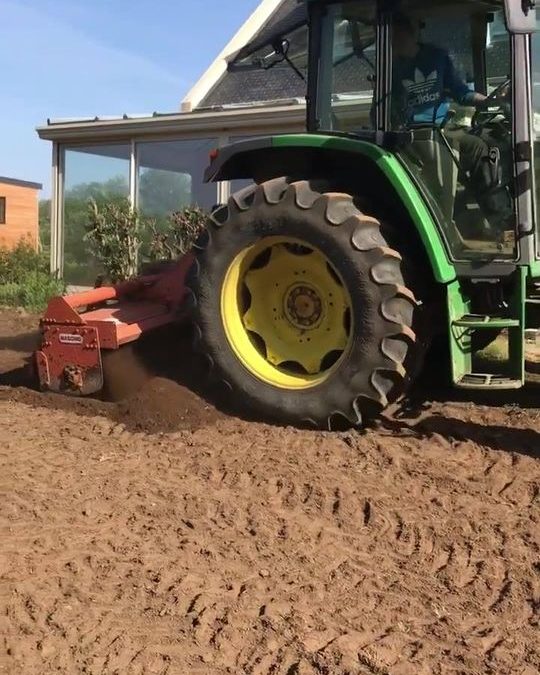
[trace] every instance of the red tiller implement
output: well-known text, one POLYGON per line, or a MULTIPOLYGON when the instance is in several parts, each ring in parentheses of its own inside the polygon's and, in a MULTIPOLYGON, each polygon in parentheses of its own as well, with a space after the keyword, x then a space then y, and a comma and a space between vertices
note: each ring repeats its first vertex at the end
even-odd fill
POLYGON ((163 269, 160 273, 144 276, 113 286, 103 287, 52 299, 40 324, 42 338, 41 349, 36 352, 36 362, 40 385, 43 390, 75 395, 89 395, 99 392, 103 387, 102 351, 115 350, 138 339, 144 334, 171 323, 181 321, 185 316, 184 300, 186 295, 185 279, 194 255, 190 253, 163 269))

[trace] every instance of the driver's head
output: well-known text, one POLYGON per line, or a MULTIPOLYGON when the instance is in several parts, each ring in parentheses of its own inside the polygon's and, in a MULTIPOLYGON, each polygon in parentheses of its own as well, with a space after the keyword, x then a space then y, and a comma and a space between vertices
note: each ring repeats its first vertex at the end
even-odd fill
POLYGON ((419 22, 410 16, 402 12, 395 12, 393 16, 393 47, 394 55, 400 57, 414 57, 418 50, 418 44, 420 28, 419 22))

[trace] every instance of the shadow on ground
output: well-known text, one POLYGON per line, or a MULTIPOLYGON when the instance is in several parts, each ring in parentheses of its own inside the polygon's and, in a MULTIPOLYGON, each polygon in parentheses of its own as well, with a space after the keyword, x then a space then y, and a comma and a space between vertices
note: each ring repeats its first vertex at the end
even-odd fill
POLYGON ((415 429, 422 434, 440 434, 449 440, 470 441, 493 450, 520 453, 535 458, 540 458, 540 433, 532 429, 526 429, 487 424, 482 424, 439 415, 434 415, 426 418, 416 425, 415 429))
POLYGON ((526 384, 522 389, 484 391, 461 389, 454 387, 451 383, 451 377, 447 368, 439 363, 428 363, 426 367, 399 407, 400 412, 412 417, 421 415, 424 409, 434 402, 469 403, 496 408, 507 406, 518 406, 522 408, 540 408, 540 381, 534 374, 540 365, 527 362, 526 384))
POLYGON ((23 333, 19 335, 9 336, 0 336, 0 350, 9 350, 14 352, 27 354, 32 352, 38 348, 40 339, 39 333, 36 330, 31 332, 23 333))

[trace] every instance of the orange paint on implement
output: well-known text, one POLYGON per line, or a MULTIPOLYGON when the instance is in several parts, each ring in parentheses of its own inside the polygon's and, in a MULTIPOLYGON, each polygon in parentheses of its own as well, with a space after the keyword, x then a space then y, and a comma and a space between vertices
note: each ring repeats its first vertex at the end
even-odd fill
POLYGON ((182 320, 185 315, 182 308, 186 293, 185 279, 193 260, 191 252, 168 267, 161 273, 137 278, 114 286, 97 288, 84 292, 51 299, 45 314, 40 322, 41 348, 35 355, 41 389, 76 395, 87 395, 96 393, 103 388, 103 373, 101 350, 115 350, 140 338, 143 334, 168 324, 182 320))

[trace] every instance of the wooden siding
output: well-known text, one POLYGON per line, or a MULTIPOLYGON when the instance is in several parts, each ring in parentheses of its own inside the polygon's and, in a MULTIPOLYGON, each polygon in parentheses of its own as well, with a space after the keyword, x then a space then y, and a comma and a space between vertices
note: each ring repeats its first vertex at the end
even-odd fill
POLYGON ((14 247, 23 237, 37 248, 38 237, 39 215, 38 190, 28 187, 8 184, 0 182, 0 197, 5 197, 5 223, 0 225, 0 247, 14 247))

